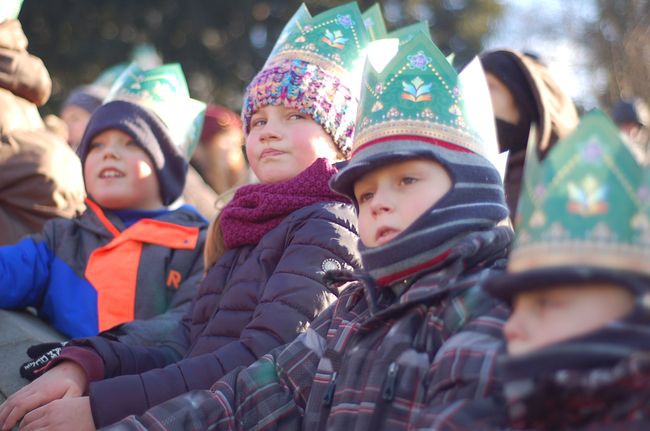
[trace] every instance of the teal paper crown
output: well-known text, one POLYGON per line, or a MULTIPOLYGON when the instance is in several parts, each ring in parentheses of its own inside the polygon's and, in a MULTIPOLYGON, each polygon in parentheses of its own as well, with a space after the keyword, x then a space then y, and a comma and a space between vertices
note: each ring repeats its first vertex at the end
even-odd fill
POLYGON ((369 29, 373 32, 381 32, 383 21, 378 7, 371 8, 366 14, 362 15, 357 4, 353 2, 326 11, 313 18, 304 3, 298 10, 283 29, 264 67, 265 69, 285 60, 301 60, 318 66, 327 72, 346 82, 355 81, 355 76, 360 74, 367 44, 372 40, 369 29), (364 23, 368 23, 368 29, 364 23))
POLYGON ((516 242, 510 257, 508 269, 511 273, 534 269, 582 265, 639 272, 650 274, 650 177, 648 169, 637 160, 610 119, 602 111, 595 110, 584 116, 576 130, 556 144, 543 161, 539 161, 534 145, 528 145, 524 181, 518 209, 516 242))
POLYGON ((407 135, 439 140, 458 146, 485 157, 497 167, 498 150, 489 94, 484 74, 476 59, 459 75, 432 41, 426 23, 418 23, 386 35, 391 39, 376 41, 371 45, 363 75, 363 88, 355 135, 354 150, 378 139, 407 135))
POLYGON ((125 100, 137 104, 153 111, 163 122, 167 126, 169 135, 185 157, 190 158, 198 142, 202 127, 206 104, 190 98, 186 81, 181 66, 177 64, 167 64, 154 68, 146 70, 141 69, 137 64, 132 64, 116 79, 104 103, 114 100, 125 100))

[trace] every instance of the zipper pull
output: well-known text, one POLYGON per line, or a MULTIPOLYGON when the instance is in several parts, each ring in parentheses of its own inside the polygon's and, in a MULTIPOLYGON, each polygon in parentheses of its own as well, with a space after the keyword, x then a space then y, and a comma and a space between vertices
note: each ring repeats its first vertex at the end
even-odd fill
POLYGON ((336 386, 336 384, 337 372, 333 372, 325 394, 323 398, 323 405, 327 407, 330 407, 332 403, 336 386))
POLYGON ((397 375, 399 370, 399 366, 396 362, 392 362, 389 366, 387 372, 386 380, 383 389, 382 398, 387 401, 392 401, 394 397, 395 393, 395 388, 397 380, 397 375))

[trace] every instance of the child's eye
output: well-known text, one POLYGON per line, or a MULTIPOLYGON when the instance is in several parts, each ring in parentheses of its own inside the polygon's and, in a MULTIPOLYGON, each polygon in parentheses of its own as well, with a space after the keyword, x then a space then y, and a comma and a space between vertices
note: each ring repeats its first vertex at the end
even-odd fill
POLYGON ((557 308, 561 307, 563 305, 562 301, 555 299, 544 297, 537 299, 537 304, 538 309, 543 311, 545 310, 557 308))
POLYGON ((88 150, 89 152, 96 149, 100 148, 103 144, 101 142, 95 141, 91 141, 88 146, 89 150, 88 150))
POLYGON ((364 203, 372 199, 373 195, 373 193, 369 192, 364 192, 366 193, 361 193, 357 198, 357 202, 358 200, 359 204, 364 203))
POLYGON ((417 178, 411 177, 403 177, 400 182, 400 183, 404 185, 408 185, 416 183, 418 180, 417 178))
POLYGON ((255 127, 262 126, 266 124, 266 120, 262 118, 256 118, 258 119, 253 119, 251 122, 251 127, 255 127))
POLYGON ((298 113, 292 113, 287 117, 291 120, 304 119, 306 118, 304 114, 298 113))

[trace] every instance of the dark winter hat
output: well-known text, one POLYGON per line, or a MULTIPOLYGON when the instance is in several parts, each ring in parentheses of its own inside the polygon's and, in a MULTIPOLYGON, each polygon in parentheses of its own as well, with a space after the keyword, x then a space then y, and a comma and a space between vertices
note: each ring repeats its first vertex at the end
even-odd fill
POLYGON ((348 3, 312 17, 304 4, 297 11, 282 32, 264 67, 247 87, 242 110, 242 118, 245 133, 249 134, 251 117, 260 107, 282 105, 302 112, 310 116, 323 127, 343 154, 349 155, 358 101, 358 84, 366 46, 372 37, 364 25, 364 19, 356 3, 348 3))
POLYGON ((134 103, 120 100, 115 100, 99 107, 92 115, 86 129, 77 152, 84 166, 92 139, 98 134, 109 129, 117 129, 131 136, 135 143, 147 152, 155 167, 163 204, 167 206, 174 202, 181 194, 185 185, 188 163, 172 140, 164 123, 151 111, 134 103))
POLYGON ((104 99, 108 94, 108 88, 96 85, 84 85, 75 88, 69 95, 64 102, 61 108, 61 111, 71 105, 80 107, 91 114, 101 105, 104 99))
POLYGON ((543 63, 528 55, 512 50, 497 50, 482 54, 480 58, 485 71, 493 74, 509 88, 518 104, 523 115, 527 120, 529 125, 532 121, 536 126, 536 144, 539 155, 543 157, 559 139, 570 133, 578 123, 577 109, 571 99, 562 89, 547 67, 543 63))
POLYGON ((199 142, 204 143, 217 134, 225 130, 242 130, 242 124, 239 116, 229 109, 223 106, 215 105, 208 105, 205 112, 205 117, 199 142))
POLYGON ((524 124, 530 128, 531 122, 539 122, 539 114, 536 99, 531 88, 531 84, 524 73, 520 62, 509 51, 491 51, 480 56, 482 65, 486 73, 490 73, 499 79, 509 90, 519 110, 521 118, 519 124, 524 124))
POLYGON ((377 69, 371 56, 364 72, 360 107, 351 159, 330 182, 332 189, 347 196, 355 203, 354 183, 364 175, 382 166, 417 158, 424 158, 436 161, 444 167, 452 180, 452 189, 407 228, 389 242, 378 247, 368 248, 360 244, 364 267, 380 285, 389 285, 414 275, 444 260, 445 253, 461 238, 472 232, 490 229, 508 216, 501 175, 492 163, 498 153, 494 128, 489 140, 476 125, 481 113, 487 113, 484 124, 494 124, 491 110, 474 109, 484 102, 489 107, 490 100, 484 76, 477 62, 459 76, 431 40, 427 32, 405 33, 393 58, 377 69), (474 71, 483 86, 482 94, 474 93, 467 99, 464 94, 464 82, 474 71))
POLYGON ((515 245, 509 256, 508 272, 489 281, 486 288, 495 296, 508 299, 521 292, 559 284, 573 283, 578 284, 594 281, 608 281, 638 291, 639 279, 650 277, 650 214, 647 202, 650 195, 650 175, 626 145, 614 124, 601 111, 593 111, 584 117, 574 132, 559 142, 541 163, 531 146, 526 157, 525 175, 517 213, 517 235, 515 245))
POLYGON ((612 117, 615 123, 618 125, 625 123, 635 123, 643 127, 647 127, 650 123, 648 108, 639 98, 635 100, 621 100, 617 102, 612 111, 612 117))

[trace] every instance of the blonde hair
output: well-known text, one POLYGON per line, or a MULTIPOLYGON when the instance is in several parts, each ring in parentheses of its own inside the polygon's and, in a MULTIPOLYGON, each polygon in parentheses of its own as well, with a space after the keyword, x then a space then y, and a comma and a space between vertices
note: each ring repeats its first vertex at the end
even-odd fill
POLYGON ((210 223, 207 231, 203 257, 204 257, 204 269, 206 273, 225 253, 227 249, 223 237, 220 226, 221 215, 223 210, 227 204, 233 197, 236 191, 240 187, 235 187, 225 192, 219 196, 215 203, 215 206, 218 212, 214 219, 210 223))

